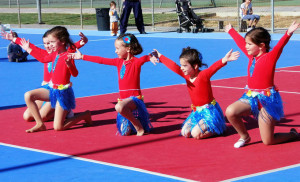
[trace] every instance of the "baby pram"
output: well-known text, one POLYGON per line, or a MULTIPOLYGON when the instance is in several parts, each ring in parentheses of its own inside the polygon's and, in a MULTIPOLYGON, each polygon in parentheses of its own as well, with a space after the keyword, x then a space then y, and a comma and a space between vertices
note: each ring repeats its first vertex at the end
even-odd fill
POLYGON ((178 33, 182 33, 183 29, 187 32, 191 32, 196 33, 200 31, 201 32, 205 32, 209 29, 204 28, 203 21, 203 19, 199 18, 191 8, 191 1, 189 0, 175 0, 176 8, 177 16, 178 14, 179 27, 177 30, 178 33))

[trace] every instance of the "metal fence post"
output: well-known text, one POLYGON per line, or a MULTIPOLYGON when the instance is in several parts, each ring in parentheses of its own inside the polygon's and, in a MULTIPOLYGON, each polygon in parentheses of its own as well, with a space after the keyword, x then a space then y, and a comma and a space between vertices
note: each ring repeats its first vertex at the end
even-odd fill
POLYGON ((152 0, 152 31, 156 30, 155 29, 154 18, 154 0, 152 0))
POLYGON ((271 33, 274 33, 274 0, 271 0, 271 18, 272 16, 271 21, 271 33))
POLYGON ((83 21, 82 8, 82 0, 80 0, 80 17, 81 29, 83 29, 83 21))
POLYGON ((41 0, 36 0, 38 13, 38 24, 42 24, 41 10, 41 0))
POLYGON ((239 0, 237 0, 237 20, 238 30, 241 30, 240 20, 239 9, 240 8, 239 5, 239 0))
POLYGON ((17 0, 18 12, 18 22, 19 28, 21 28, 21 24, 20 13, 20 5, 19 0, 17 0))

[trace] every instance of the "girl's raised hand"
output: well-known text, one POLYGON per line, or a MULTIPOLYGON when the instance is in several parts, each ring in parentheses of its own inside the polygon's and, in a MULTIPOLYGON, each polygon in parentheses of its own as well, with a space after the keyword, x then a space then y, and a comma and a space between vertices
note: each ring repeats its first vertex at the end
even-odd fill
POLYGON ((159 59, 159 58, 161 54, 155 49, 149 54, 150 58, 150 61, 155 65, 157 65, 155 64, 160 62, 159 59))
POLYGON ((232 49, 224 56, 226 57, 222 58, 222 63, 224 64, 228 62, 229 61, 233 61, 238 59, 240 55, 240 52, 239 51, 233 52, 233 49, 232 49))
POLYGON ((72 56, 70 54, 69 56, 68 54, 67 59, 65 59, 65 62, 68 68, 69 66, 70 68, 71 64, 72 56))
POLYGON ((20 47, 21 45, 22 49, 29 53, 33 50, 30 48, 30 43, 28 38, 27 42, 25 38, 21 38, 21 42, 20 40, 21 44, 20 47))
POLYGON ((2 39, 4 39, 12 41, 14 37, 13 38, 12 31, 11 29, 10 33, 5 32, 7 31, 2 31, 1 33, 2 39))
POLYGON ((83 57, 82 53, 81 53, 77 48, 75 53, 70 53, 69 52, 68 57, 70 57, 75 60, 82 59, 83 57))
POLYGON ((296 23, 296 21, 294 21, 289 28, 288 27, 287 33, 289 36, 293 34, 296 29, 299 28, 300 24, 300 23, 296 23))
POLYGON ((81 32, 80 31, 79 35, 81 38, 80 45, 84 45, 88 42, 88 38, 81 32))
POLYGON ((229 23, 230 24, 226 25, 224 30, 227 34, 231 28, 233 28, 231 24, 229 23))

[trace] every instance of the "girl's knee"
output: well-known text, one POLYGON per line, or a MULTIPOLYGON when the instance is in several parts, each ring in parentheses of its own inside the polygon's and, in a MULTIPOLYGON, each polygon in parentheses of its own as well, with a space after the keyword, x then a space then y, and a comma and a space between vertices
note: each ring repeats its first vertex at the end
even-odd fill
POLYGON ((228 118, 236 116, 236 114, 235 110, 232 106, 228 106, 226 109, 225 113, 226 117, 230 117, 228 118))
POLYGON ((263 144, 266 145, 273 145, 274 143, 272 139, 262 139, 263 144))
POLYGON ((118 104, 115 105, 115 110, 119 113, 121 113, 123 110, 123 106, 122 105, 118 103, 118 104))
POLYGON ((63 131, 63 127, 61 126, 54 126, 54 130, 57 131, 63 131))
POLYGON ((23 117, 24 120, 28 122, 33 120, 33 118, 29 112, 24 112, 23 117))
POLYGON ((25 101, 32 100, 32 95, 30 91, 29 91, 25 93, 24 96, 25 101))
POLYGON ((196 126, 192 129, 191 134, 191 136, 196 139, 201 139, 202 137, 202 132, 199 127, 200 126, 196 126))

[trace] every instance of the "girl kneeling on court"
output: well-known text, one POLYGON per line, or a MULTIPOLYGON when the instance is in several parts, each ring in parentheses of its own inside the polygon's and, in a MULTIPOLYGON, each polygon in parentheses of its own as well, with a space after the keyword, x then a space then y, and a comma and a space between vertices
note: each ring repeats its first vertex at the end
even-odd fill
MULTIPOLYGON (((36 125, 32 128, 25 131, 29 133, 46 130, 46 126, 45 126, 37 105, 36 100, 45 101, 50 101, 52 108, 55 108, 54 121, 54 130, 64 130, 69 128, 77 123, 82 120, 85 120, 89 125, 92 123, 90 111, 86 111, 71 118, 65 119, 67 114, 71 109, 75 109, 75 98, 74 94, 70 80, 71 75, 76 77, 78 74, 78 72, 75 65, 74 60, 68 57, 68 48, 72 46, 74 51, 75 47, 71 40, 68 32, 65 27, 58 26, 49 30, 47 37, 51 48, 53 52, 48 55, 44 56, 43 60, 38 60, 44 63, 49 63, 48 66, 49 72, 51 76, 49 83, 39 88, 25 94, 25 101, 28 107, 36 122, 36 125)), ((39 54, 38 50, 32 52, 29 41, 22 39, 21 42, 22 46, 28 53, 32 53, 33 57, 41 57, 33 54, 39 54)))
MULTIPOLYGON (((132 133, 136 133, 137 136, 142 136, 145 132, 149 132, 152 127, 149 119, 149 115, 143 100, 143 98, 140 87, 140 78, 141 66, 146 62, 150 61, 151 56, 147 55, 140 57, 142 58, 137 58, 134 56, 142 53, 143 49, 136 37, 132 34, 125 34, 119 36, 115 41, 115 51, 119 58, 113 58, 113 59, 96 56, 82 55, 78 50, 77 53, 71 54, 73 59, 80 59, 106 65, 116 66, 118 71, 119 93, 120 97, 117 104, 116 104, 115 108, 118 113, 117 118, 117 124, 118 132, 122 135, 129 135, 132 133)), ((156 59, 153 59, 153 63, 155 64, 156 59)))
POLYGON ((171 60, 160 53, 156 49, 152 54, 159 58, 159 60, 171 70, 179 75, 185 79, 187 86, 192 102, 191 109, 192 107, 192 112, 184 122, 181 131, 181 135, 187 137, 192 137, 196 139, 201 139, 210 137, 216 135, 221 135, 225 131, 226 127, 223 113, 219 105, 216 101, 213 96, 210 79, 217 71, 227 64, 228 61, 232 61, 237 60, 239 56, 239 52, 233 52, 231 50, 221 59, 208 68, 203 70, 199 70, 204 66, 208 66, 202 62, 202 54, 195 49, 188 48, 184 48, 179 58, 181 67, 171 60))
POLYGON ((250 142, 250 137, 242 120, 242 116, 253 114, 258 121, 262 141, 266 145, 276 144, 288 141, 295 140, 299 135, 293 127, 289 133, 278 133, 274 134, 274 130, 276 123, 275 121, 279 121, 284 115, 281 97, 274 83, 274 77, 276 64, 281 54, 284 47, 287 43, 295 30, 299 27, 300 23, 293 22, 284 35, 279 41, 275 47, 270 51, 270 45, 271 37, 267 30, 261 27, 253 29, 245 34, 245 39, 234 30, 230 24, 225 27, 225 32, 229 33, 239 47, 249 59, 248 68, 248 84, 245 89, 246 89, 245 93, 240 99, 229 106, 226 111, 226 116, 230 122, 237 131, 241 138, 234 144, 235 149, 241 147, 250 142))

